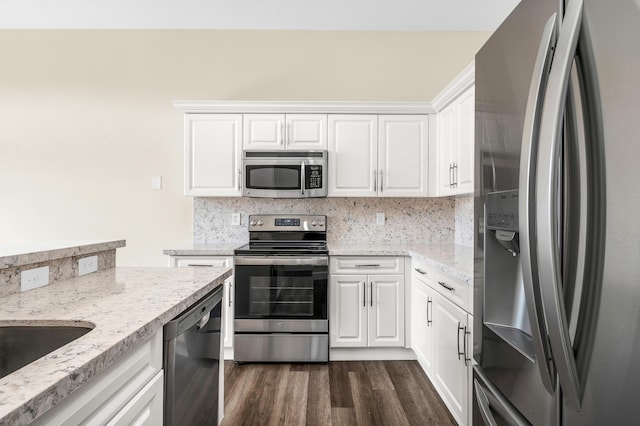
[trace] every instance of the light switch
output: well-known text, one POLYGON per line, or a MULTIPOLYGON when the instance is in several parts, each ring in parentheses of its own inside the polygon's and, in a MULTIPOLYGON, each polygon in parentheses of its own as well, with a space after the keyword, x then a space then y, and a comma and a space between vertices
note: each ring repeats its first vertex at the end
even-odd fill
POLYGON ((379 225, 384 225, 385 223, 385 214, 383 213, 376 213, 376 224, 379 225))
POLYGON ((153 176, 151 179, 151 189, 156 190, 160 190, 162 186, 162 177, 160 176, 153 176))

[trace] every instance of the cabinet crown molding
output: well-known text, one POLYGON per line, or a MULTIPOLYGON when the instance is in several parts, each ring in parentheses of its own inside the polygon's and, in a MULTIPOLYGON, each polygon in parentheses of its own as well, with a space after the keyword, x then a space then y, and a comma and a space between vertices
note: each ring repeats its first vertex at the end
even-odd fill
POLYGON ((475 61, 473 61, 462 71, 432 100, 431 105, 436 113, 441 110, 475 84, 475 61))
POLYGON ((175 108, 185 113, 318 113, 341 114, 427 114, 436 112, 430 102, 383 102, 369 101, 353 102, 349 101, 339 102, 279 101, 226 101, 204 100, 174 100, 172 103, 175 108))

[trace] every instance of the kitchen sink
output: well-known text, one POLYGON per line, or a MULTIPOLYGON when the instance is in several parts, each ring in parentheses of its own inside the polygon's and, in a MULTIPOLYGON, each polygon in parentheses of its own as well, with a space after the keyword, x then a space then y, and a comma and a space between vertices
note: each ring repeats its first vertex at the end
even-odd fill
POLYGON ((51 352, 59 348, 91 331, 93 327, 86 323, 82 325, 26 325, 22 323, 14 325, 9 325, 5 323, 0 326, 0 379, 51 352))

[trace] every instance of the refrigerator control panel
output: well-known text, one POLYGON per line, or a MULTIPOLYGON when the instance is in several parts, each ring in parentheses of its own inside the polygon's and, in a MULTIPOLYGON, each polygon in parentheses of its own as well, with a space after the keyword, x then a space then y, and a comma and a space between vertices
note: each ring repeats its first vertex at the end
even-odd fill
POLYGON ((505 230, 518 232, 518 203, 519 201, 517 189, 510 191, 505 191, 495 192, 487 194, 486 203, 487 228, 495 230, 505 230))

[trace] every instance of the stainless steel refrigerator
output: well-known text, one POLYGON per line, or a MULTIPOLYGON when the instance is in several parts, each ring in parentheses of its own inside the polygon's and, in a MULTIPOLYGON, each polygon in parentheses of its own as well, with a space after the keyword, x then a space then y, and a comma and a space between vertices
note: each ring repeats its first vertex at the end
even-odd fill
POLYGON ((593 425, 640 424, 640 232, 640 0, 523 0, 476 55, 476 138, 474 348, 473 410, 474 424, 593 425))

